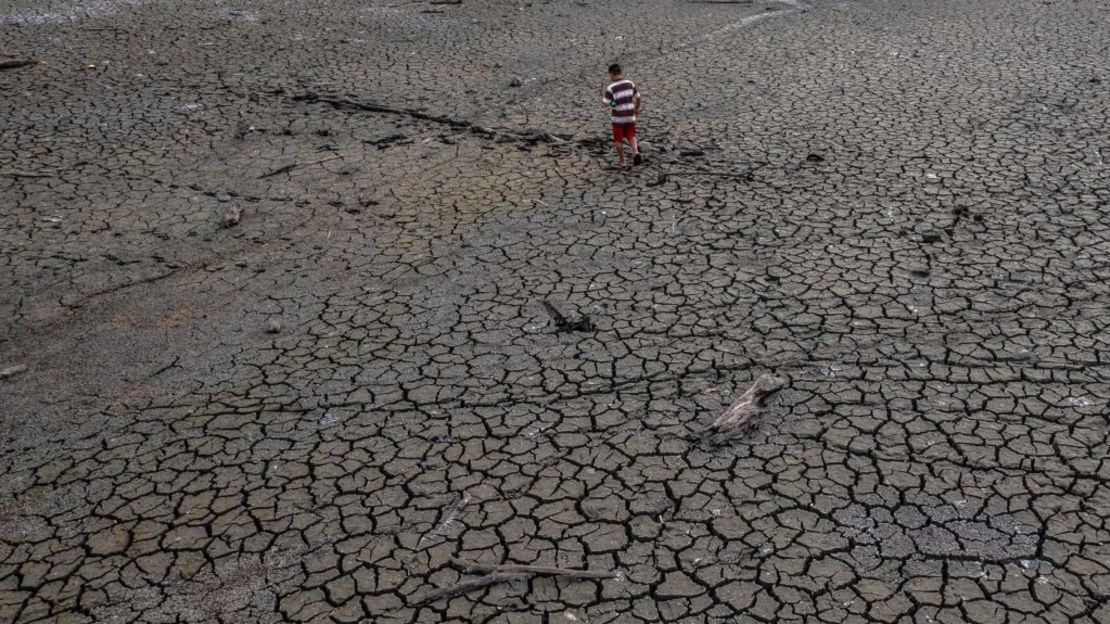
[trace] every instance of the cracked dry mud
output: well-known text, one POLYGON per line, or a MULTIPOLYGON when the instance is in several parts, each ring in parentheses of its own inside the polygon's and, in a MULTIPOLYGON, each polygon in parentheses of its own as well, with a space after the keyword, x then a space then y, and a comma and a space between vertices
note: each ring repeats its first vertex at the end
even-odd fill
POLYGON ((0 319, 0 622, 1088 622, 1110 622, 1110 467, 1107 438, 1110 217, 1107 40, 1110 6, 1100 0, 838 1, 724 3, 653 0, 276 3, 19 0, 0 8, 3 54, 39 63, 2 70, 0 319), (605 109, 596 101, 611 60, 620 59, 645 93, 648 166, 623 173, 612 170, 605 109), (784 381, 743 434, 714 445, 696 437, 762 374, 784 381), (526 575, 421 605, 419 598, 477 577, 451 560, 612 572, 612 578, 526 575))

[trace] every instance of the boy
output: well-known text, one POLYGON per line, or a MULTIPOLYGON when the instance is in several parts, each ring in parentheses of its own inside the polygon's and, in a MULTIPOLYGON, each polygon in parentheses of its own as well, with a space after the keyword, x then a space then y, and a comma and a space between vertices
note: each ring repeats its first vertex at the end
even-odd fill
POLYGON ((620 167, 626 167, 623 143, 628 142, 633 156, 633 162, 636 166, 642 163, 642 158, 639 153, 636 135, 636 121, 641 109, 641 98, 637 88, 633 82, 624 78, 622 69, 619 64, 613 64, 608 68, 611 84, 604 90, 604 100, 612 109, 611 117, 613 133, 620 167))

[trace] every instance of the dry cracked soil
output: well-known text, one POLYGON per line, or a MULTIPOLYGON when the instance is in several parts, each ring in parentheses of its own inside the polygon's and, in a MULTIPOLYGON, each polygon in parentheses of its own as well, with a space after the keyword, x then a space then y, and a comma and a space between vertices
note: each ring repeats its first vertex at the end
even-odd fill
POLYGON ((1110 5, 1102 0, 814 0, 741 2, 665 0, 328 0, 12 0, 0 5, 0 55, 37 62, 0 66, 0 622, 738 623, 1110 623, 1110 354, 1110 5), (616 171, 600 93, 611 61, 620 60, 644 93, 645 166, 616 171), (743 429, 707 437, 705 428, 764 374, 779 380, 743 429), (554 570, 482 573, 474 564, 545 566, 554 570))

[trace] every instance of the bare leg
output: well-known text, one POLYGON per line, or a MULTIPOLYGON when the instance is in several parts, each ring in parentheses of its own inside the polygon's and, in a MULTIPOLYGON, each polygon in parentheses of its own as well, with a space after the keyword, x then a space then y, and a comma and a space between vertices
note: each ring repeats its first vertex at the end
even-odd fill
POLYGON ((626 167, 625 156, 623 146, 623 142, 618 139, 615 143, 618 158, 618 162, 620 167, 626 167))
POLYGON ((636 137, 634 137, 628 140, 631 148, 631 151, 634 156, 639 154, 638 145, 638 141, 636 137))

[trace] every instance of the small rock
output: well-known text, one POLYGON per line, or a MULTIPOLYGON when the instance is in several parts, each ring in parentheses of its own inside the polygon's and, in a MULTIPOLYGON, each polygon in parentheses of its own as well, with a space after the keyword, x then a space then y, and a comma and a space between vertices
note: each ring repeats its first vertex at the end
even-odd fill
POLYGON ((277 334, 282 330, 282 326, 281 322, 275 319, 272 319, 267 322, 266 329, 266 333, 273 334, 277 334))
POLYGON ((11 377, 20 373, 25 372, 28 368, 25 364, 20 364, 7 367, 1 370, 0 371, 0 379, 11 377))
POLYGON ((516 77, 512 77, 509 82, 509 87, 516 88, 522 87, 523 83, 520 79, 516 77))
POLYGON ((231 201, 232 198, 231 195, 225 192, 220 192, 216 194, 216 200, 221 203, 225 203, 231 201))
POLYGON ((822 155, 815 153, 809 153, 805 159, 807 162, 814 163, 820 163, 825 161, 825 159, 822 155))

